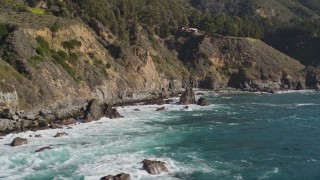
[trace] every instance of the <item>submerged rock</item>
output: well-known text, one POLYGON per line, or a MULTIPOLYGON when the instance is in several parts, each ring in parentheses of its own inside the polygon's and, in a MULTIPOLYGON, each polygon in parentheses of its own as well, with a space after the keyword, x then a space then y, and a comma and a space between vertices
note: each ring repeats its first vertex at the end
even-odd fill
POLYGON ((39 138, 43 136, 40 134, 35 135, 36 138, 39 138))
POLYGON ((43 151, 52 149, 52 147, 48 146, 44 147, 43 147, 35 151, 36 152, 42 152, 43 151))
POLYGON ((60 137, 67 136, 69 134, 65 132, 60 132, 58 133, 54 136, 55 138, 60 137))
POLYGON ((154 161, 145 159, 145 160, 142 161, 143 165, 143 169, 147 171, 149 174, 156 175, 166 172, 168 172, 168 170, 166 166, 164 165, 167 163, 160 161, 154 161))
POLYGON ((197 104, 197 105, 204 106, 208 106, 209 104, 210 103, 206 100, 207 99, 202 97, 198 99, 197 104))
POLYGON ((123 117, 123 116, 120 115, 117 110, 110 105, 105 103, 101 104, 96 99, 92 99, 88 104, 84 113, 84 122, 89 122, 98 120, 102 118, 103 117, 107 117, 111 119, 123 117))
POLYGON ((100 180, 131 180, 130 174, 122 173, 120 174, 115 175, 117 176, 110 175, 102 177, 100 180))
POLYGON ((163 106, 161 107, 156 109, 156 111, 164 111, 165 110, 165 106, 163 106))
POLYGON ((27 144, 27 139, 22 138, 18 137, 16 137, 12 142, 10 145, 11 146, 16 147, 14 146, 19 146, 25 144, 27 144))
POLYGON ((180 97, 180 104, 182 105, 195 104, 196 102, 195 95, 193 90, 192 87, 187 87, 185 91, 180 97))

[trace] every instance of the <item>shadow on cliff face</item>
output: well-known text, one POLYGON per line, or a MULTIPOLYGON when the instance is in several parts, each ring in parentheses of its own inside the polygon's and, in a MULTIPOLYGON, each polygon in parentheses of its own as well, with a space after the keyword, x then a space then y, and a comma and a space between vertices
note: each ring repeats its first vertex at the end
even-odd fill
POLYGON ((245 73, 243 69, 239 69, 239 71, 232 74, 231 75, 228 82, 228 86, 234 88, 240 89, 245 88, 246 77, 245 73))

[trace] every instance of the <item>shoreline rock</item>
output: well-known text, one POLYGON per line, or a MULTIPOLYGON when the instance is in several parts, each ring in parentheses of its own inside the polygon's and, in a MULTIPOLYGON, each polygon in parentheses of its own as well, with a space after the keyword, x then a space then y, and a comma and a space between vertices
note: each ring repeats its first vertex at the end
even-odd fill
POLYGON ((19 146, 25 144, 27 144, 27 139, 22 138, 18 137, 14 138, 15 139, 11 142, 10 146, 15 147, 15 146, 19 146))
POLYGON ((156 111, 165 111, 166 110, 165 106, 163 106, 161 107, 156 109, 156 111))
POLYGON ((115 176, 111 175, 109 175, 103 177, 99 179, 101 180, 131 180, 130 174, 122 173, 116 175, 115 176))
MULTIPOLYGON (((11 133, 16 133, 23 132, 29 130, 35 131, 47 129, 51 128, 53 129, 62 128, 62 125, 67 124, 74 124, 78 123, 74 120, 81 116, 82 118, 85 113, 85 108, 79 107, 77 111, 76 109, 70 110, 60 110, 65 113, 56 113, 51 110, 41 110, 36 113, 20 111, 14 111, 9 109, 5 109, 0 112, 0 135, 4 136, 11 133)), ((130 106, 138 104, 136 103, 151 104, 169 103, 173 101, 159 98, 154 98, 153 100, 151 99, 136 100, 119 103, 114 106, 130 106)), ((100 108, 100 114, 96 120, 99 120, 102 116, 100 115, 106 113, 108 118, 115 118, 122 117, 117 111, 117 110, 106 104, 102 104, 102 111, 100 108)), ((269 90, 265 89, 252 91, 247 89, 237 89, 227 88, 225 92, 232 93, 233 92, 263 92, 274 93, 278 91, 289 91, 289 89, 269 90)), ((197 103, 194 98, 193 102, 193 93, 186 93, 191 95, 191 102, 197 103)), ((214 91, 218 93, 223 93, 224 91, 214 91)), ((193 92, 193 90, 189 88, 188 92, 193 92)), ((320 86, 318 83, 317 86, 320 90, 320 86)), ((315 90, 313 88, 306 90, 315 90)), ((205 89, 201 89, 201 91, 205 91, 205 89)), ((206 91, 212 91, 211 89, 206 91)))
MULTIPOLYGON (((30 130, 34 131, 48 129, 60 129, 64 126, 72 125, 77 123, 76 119, 79 117, 84 117, 86 108, 82 107, 78 107, 78 109, 70 108, 70 110, 66 109, 57 110, 54 112, 53 110, 43 109, 37 112, 14 111, 10 109, 3 109, 0 113, 0 135, 4 136, 11 133, 17 133, 26 131, 30 130)), ((122 117, 115 108, 105 103, 99 103, 100 108, 100 115, 94 117, 95 121, 101 119, 103 115, 112 119, 122 117)), ((162 98, 147 98, 149 99, 134 100, 115 104, 115 106, 123 105, 130 106, 139 103, 151 104, 155 103, 159 104, 171 102, 173 100, 166 100, 162 98)), ((91 116, 89 112, 87 110, 87 117, 91 116)), ((93 120, 92 116, 89 122, 93 120)), ((97 114, 99 114, 99 107, 98 109, 97 114)))
POLYGON ((209 104, 209 102, 205 99, 207 98, 202 97, 198 99, 197 104, 197 105, 204 106, 208 106, 209 104))
POLYGON ((186 87, 185 91, 184 92, 180 97, 180 99, 179 103, 182 105, 196 104, 195 94, 192 88, 193 87, 186 87))
POLYGON ((123 117, 118 113, 117 109, 114 108, 110 105, 105 103, 101 104, 97 99, 92 99, 88 104, 86 108, 84 113, 84 117, 83 122, 87 122, 96 121, 102 118, 103 117, 107 117, 111 119, 119 118, 123 117))
POLYGON ((166 163, 161 161, 157 161, 144 159, 141 163, 143 163, 143 169, 147 171, 149 174, 156 175, 163 173, 169 172, 168 169, 165 165, 166 163))

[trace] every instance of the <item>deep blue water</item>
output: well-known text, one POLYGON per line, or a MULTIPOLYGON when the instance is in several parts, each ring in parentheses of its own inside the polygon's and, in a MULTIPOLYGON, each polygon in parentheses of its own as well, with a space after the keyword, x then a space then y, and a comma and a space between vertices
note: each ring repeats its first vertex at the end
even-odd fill
MULTIPOLYGON (((215 171, 207 172, 199 170, 190 174, 181 173, 176 176, 185 179, 235 179, 233 178, 245 179, 320 179, 320 98, 320 94, 315 92, 310 93, 270 94, 259 95, 255 94, 229 94, 217 96, 208 96, 209 101, 218 106, 206 110, 200 109, 195 111, 181 112, 168 112, 168 116, 178 113, 180 116, 170 121, 158 122, 153 122, 156 126, 170 126, 178 131, 167 135, 168 140, 171 136, 184 136, 180 141, 175 141, 171 144, 166 145, 170 148, 166 153, 170 154, 170 158, 177 159, 186 163, 202 163, 215 171), (189 158, 187 154, 192 152, 198 155, 196 159, 189 158), (195 118, 194 114, 202 115, 195 118)), ((159 154, 164 153, 159 150, 159 154)))
MULTIPOLYGON (((265 94, 240 93, 236 94, 207 94, 206 97, 212 105, 207 107, 191 106, 191 111, 183 111, 182 105, 166 105, 167 111, 155 112, 158 106, 126 107, 117 109, 127 118, 115 120, 103 120, 95 123, 79 125, 70 130, 64 129, 71 135, 58 140, 51 137, 59 130, 49 130, 40 132, 45 136, 41 139, 29 138, 29 144, 13 149, 6 145, 17 135, 9 135, 0 141, 0 179, 97 179, 103 175, 125 172, 131 173, 132 179, 174 179, 193 180, 234 179, 320 179, 320 92, 301 92, 299 93, 265 94), (144 158, 166 160, 171 173, 158 176, 152 176, 143 171, 140 163, 144 158), (48 142, 56 149, 36 154, 35 150, 48 144, 48 142), (135 108, 141 108, 141 112, 134 111, 135 108)), ((26 132, 18 135, 27 137, 31 134, 40 134, 33 132, 26 132)))

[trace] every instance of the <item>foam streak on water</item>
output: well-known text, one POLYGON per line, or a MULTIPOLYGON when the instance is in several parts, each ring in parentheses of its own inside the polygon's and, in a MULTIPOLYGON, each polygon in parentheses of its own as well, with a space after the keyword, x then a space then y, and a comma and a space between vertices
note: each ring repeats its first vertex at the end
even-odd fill
POLYGON ((181 106, 174 103, 165 105, 166 111, 154 111, 161 106, 156 105, 124 107, 118 107, 119 112, 125 117, 118 119, 103 119, 99 121, 74 126, 70 129, 45 130, 36 132, 30 131, 18 134, 10 134, 0 140, 0 179, 90 179, 96 179, 109 174, 117 174, 123 172, 131 174, 132 179, 161 179, 165 180, 176 179, 298 179, 318 179, 320 170, 320 141, 320 122, 320 93, 307 91, 302 93, 261 94, 225 94, 221 95, 206 93, 207 98, 212 104, 206 107, 191 105, 187 111, 181 106), (141 163, 142 159, 156 159, 166 162, 170 172, 155 176, 150 175, 142 169, 141 163), (9 146, 13 138, 18 136, 28 139, 28 144, 13 148, 9 146), (38 153, 34 153, 37 149, 50 145, 53 149, 38 153), (69 136, 58 138, 52 137, 58 132, 68 132, 69 136), (42 138, 34 138, 35 134, 42 134, 42 138))

